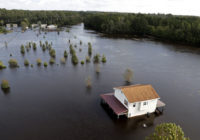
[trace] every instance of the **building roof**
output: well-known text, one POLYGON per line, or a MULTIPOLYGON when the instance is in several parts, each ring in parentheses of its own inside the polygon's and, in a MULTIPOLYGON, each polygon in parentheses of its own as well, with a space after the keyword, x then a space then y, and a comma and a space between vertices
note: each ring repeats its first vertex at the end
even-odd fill
POLYGON ((149 100, 160 98, 156 91, 155 90, 151 85, 132 85, 128 86, 125 86, 115 87, 116 89, 120 89, 124 94, 128 100, 129 103, 144 101, 149 100))

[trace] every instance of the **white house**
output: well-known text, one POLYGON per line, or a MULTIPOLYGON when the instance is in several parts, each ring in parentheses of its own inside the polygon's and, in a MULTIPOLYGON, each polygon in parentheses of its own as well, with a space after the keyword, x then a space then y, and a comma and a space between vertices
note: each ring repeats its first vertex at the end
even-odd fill
POLYGON ((41 26, 40 27, 44 29, 47 27, 47 24, 41 24, 41 26))
POLYGON ((17 28, 19 26, 17 24, 13 24, 13 28, 17 28))
POLYGON ((109 105, 110 108, 114 111, 117 116, 124 115, 126 115, 128 118, 142 115, 149 114, 155 112, 157 107, 162 107, 166 105, 158 99, 161 99, 155 90, 151 85, 131 85, 129 86, 125 86, 115 87, 114 89, 114 93, 104 94, 101 95, 101 96, 105 103, 109 105))
POLYGON ((49 30, 56 30, 57 29, 57 25, 48 25, 47 28, 49 30))

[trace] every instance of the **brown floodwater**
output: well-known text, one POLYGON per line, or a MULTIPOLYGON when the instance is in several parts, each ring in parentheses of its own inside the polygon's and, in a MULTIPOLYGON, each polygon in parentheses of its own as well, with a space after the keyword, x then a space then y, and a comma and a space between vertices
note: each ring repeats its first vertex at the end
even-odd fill
POLYGON ((24 33, 18 32, 0 35, 0 59, 4 64, 8 66, 8 61, 11 57, 17 59, 19 63, 20 67, 16 69, 9 68, 0 71, 0 80, 5 79, 9 80, 11 88, 7 93, 0 90, 0 140, 55 140, 78 139, 98 140, 107 139, 113 139, 142 140, 148 135, 152 133, 156 125, 165 122, 174 122, 182 127, 186 135, 193 140, 197 140, 200 136, 200 120, 200 49, 188 46, 169 44, 159 42, 146 39, 136 39, 110 38, 102 37, 90 30, 83 29, 83 24, 71 27, 70 33, 63 31, 58 35, 57 32, 42 33, 39 37, 36 36, 37 32, 30 29, 24 33), (134 69, 134 79, 132 84, 152 84, 162 99, 167 105, 164 114, 160 116, 142 117, 131 119, 121 118, 118 120, 100 104, 100 94, 104 93, 113 92, 113 87, 124 85, 123 73, 128 68, 134 69), (72 66, 70 55, 65 65, 61 65, 59 61, 66 49, 69 53, 69 47, 68 38, 73 44, 77 44, 77 55, 80 60, 84 60, 87 53, 87 43, 91 41, 93 48, 93 53, 105 54, 108 63, 100 64, 100 74, 97 75, 95 71, 95 65, 91 63, 83 65, 79 64, 76 66, 72 66), (39 40, 52 42, 56 52, 56 64, 45 68, 42 66, 37 68, 36 61, 37 58, 41 58, 43 62, 49 60, 49 56, 48 51, 43 52, 39 46, 39 40), (36 53, 32 50, 22 56, 20 52, 20 45, 30 41, 34 41, 38 44, 36 53), (85 86, 85 79, 91 75, 92 83, 92 88, 88 91, 85 86), (25 67, 23 64, 26 57, 34 67, 25 67), (8 43, 8 47, 3 46, 6 40, 8 43), (147 124, 147 128, 142 127, 143 123, 147 124), (80 40, 84 43, 81 47, 79 44, 80 40), (82 48, 82 52, 79 52, 79 48, 82 48), (42 38, 44 34, 47 38, 42 38))

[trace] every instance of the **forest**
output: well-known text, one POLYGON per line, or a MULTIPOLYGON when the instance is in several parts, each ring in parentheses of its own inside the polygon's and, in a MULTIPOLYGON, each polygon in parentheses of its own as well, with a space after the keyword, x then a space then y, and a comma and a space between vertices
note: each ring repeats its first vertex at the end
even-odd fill
POLYGON ((84 22, 85 27, 91 29, 107 34, 114 35, 121 35, 143 37, 152 37, 156 39, 170 41, 184 44, 195 45, 197 46, 200 45, 200 17, 190 16, 177 16, 169 14, 145 14, 137 13, 139 14, 129 13, 122 13, 100 12, 86 12, 78 11, 80 12, 70 11, 38 11, 16 10, 12 10, 0 9, 0 21, 1 21, 0 25, 4 25, 7 23, 15 23, 20 24, 25 19, 27 19, 29 23, 38 23, 38 22, 50 24, 56 24, 59 26, 72 25, 84 22))

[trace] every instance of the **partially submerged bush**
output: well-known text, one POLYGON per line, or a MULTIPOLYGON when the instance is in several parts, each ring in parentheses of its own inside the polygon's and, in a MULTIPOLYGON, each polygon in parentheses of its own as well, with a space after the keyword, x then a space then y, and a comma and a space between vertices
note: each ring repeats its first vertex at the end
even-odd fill
POLYGON ((84 63, 83 59, 81 62, 82 66, 84 63))
POLYGON ((46 51, 46 47, 44 43, 42 46, 42 50, 45 51, 46 51))
POLYGON ((66 61, 65 57, 64 57, 60 59, 60 63, 63 64, 67 63, 66 62, 66 61))
POLYGON ((79 52, 83 51, 81 50, 83 49, 79 48, 79 52))
POLYGON ((124 78, 126 82, 130 83, 133 79, 133 74, 134 74, 132 70, 130 69, 126 69, 125 73, 124 74, 124 78))
POLYGON ((107 59, 106 61, 106 58, 105 55, 102 56, 102 60, 100 60, 104 63, 106 63, 107 59))
POLYGON ((33 50, 35 51, 37 48, 36 43, 33 43, 33 50))
POLYGON ((0 70, 3 69, 7 68, 6 67, 3 63, 4 62, 0 61, 0 70))
POLYGON ((90 61, 90 57, 88 56, 86 56, 86 62, 89 63, 90 61))
POLYGON ((82 41, 80 39, 80 45, 82 45, 82 41))
POLYGON ((42 62, 42 61, 39 57, 36 61, 38 66, 41 66, 42 62))
POLYGON ((27 66, 29 66, 29 62, 26 58, 24 61, 24 65, 27 66))
POLYGON ((9 82, 6 80, 2 80, 1 84, 1 88, 4 89, 9 89, 10 87, 9 82))
POLYGON ((93 58, 94 63, 99 63, 100 61, 100 55, 98 54, 96 54, 93 58))
POLYGON ((56 51, 53 49, 52 48, 49 52, 50 56, 52 57, 56 57, 56 51))
POLYGON ((45 61, 43 65, 45 66, 43 67, 45 67, 49 66, 48 65, 47 61, 46 63, 45 61))
POLYGON ((66 50, 64 52, 64 57, 67 58, 68 56, 68 54, 66 50))
POLYGON ((50 58, 49 63, 50 65, 51 63, 51 65, 55 63, 55 62, 54 58, 50 58))
POLYGON ((78 64, 78 58, 75 53, 74 55, 73 53, 72 58, 72 62, 74 65, 78 64))
POLYGON ((23 54, 25 54, 25 50, 24 45, 21 45, 20 53, 21 52, 23 54))
POLYGON ((10 59, 8 62, 10 67, 16 68, 14 67, 19 67, 18 64, 17 60, 15 59, 10 59))
POLYGON ((91 56, 92 54, 92 48, 91 43, 88 43, 88 55, 91 56))

